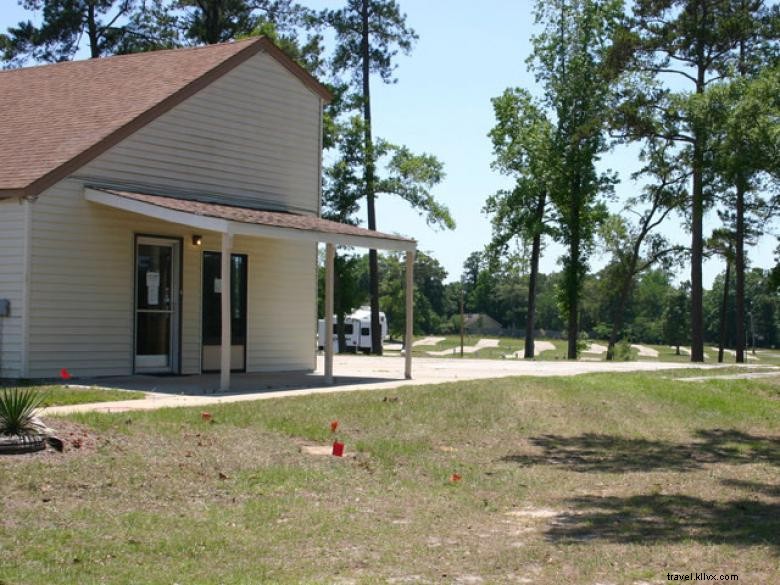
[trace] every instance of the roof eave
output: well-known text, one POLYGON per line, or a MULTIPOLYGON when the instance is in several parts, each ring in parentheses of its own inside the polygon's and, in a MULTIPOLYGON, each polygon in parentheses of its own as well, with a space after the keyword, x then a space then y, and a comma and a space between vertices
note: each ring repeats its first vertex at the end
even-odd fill
POLYGON ((0 189, 0 199, 11 199, 25 197, 29 195, 29 194, 26 188, 12 188, 8 189, 0 189))
POLYGON ((266 225, 250 223, 162 207, 156 204, 127 198, 107 191, 90 187, 84 187, 84 198, 88 201, 124 211, 194 228, 241 236, 260 237, 327 243, 373 249, 413 252, 417 249, 417 243, 414 239, 384 237, 384 234, 340 234, 320 230, 266 225))

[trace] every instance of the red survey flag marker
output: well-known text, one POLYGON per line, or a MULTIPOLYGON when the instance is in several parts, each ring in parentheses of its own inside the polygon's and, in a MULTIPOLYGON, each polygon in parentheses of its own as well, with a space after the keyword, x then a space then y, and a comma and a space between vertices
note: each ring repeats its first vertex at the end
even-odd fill
POLYGON ((337 431, 339 424, 338 420, 333 420, 332 422, 331 420, 330 426, 331 432, 334 433, 337 431))
POLYGON ((201 415, 202 420, 206 422, 208 422, 212 420, 212 414, 208 412, 202 412, 201 415))
POLYGON ((456 483, 459 482, 462 478, 460 474, 454 473, 453 473, 450 479, 452 483, 456 483))
POLYGON ((72 376, 66 368, 62 368, 60 371, 60 377, 64 380, 68 380, 72 378, 72 376))

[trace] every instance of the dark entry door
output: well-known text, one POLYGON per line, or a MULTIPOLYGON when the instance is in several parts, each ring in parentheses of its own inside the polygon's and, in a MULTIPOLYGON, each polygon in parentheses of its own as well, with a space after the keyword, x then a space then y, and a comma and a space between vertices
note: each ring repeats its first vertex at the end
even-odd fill
MULTIPOLYGON (((202 371, 219 371, 221 354, 221 296, 222 292, 221 279, 221 252, 203 252, 203 276, 202 371)), ((231 344, 231 370, 236 371, 245 371, 246 367, 247 301, 247 269, 248 259, 246 255, 235 254, 231 256, 231 344)))

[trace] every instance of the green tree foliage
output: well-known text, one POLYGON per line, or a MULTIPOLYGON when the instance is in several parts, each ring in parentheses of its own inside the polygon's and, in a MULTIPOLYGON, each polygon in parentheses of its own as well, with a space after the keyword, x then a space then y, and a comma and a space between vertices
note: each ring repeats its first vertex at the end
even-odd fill
POLYGON ((663 334, 664 342, 676 348, 676 354, 680 356, 680 346, 685 345, 690 338, 689 325, 690 316, 688 307, 689 301, 688 294, 685 289, 680 289, 669 294, 666 299, 666 306, 662 316, 663 326, 663 334))
MULTIPOLYGON (((414 271, 414 331, 418 334, 436 333, 446 327, 445 319, 457 311, 447 304, 447 291, 444 282, 447 276, 447 272, 436 259, 423 252, 418 252, 415 258, 414 271)), ((405 329, 405 261, 401 253, 388 253, 379 255, 381 272, 380 291, 381 306, 387 317, 389 329, 392 335, 401 336, 405 329)), ((336 275, 346 273, 348 277, 345 282, 348 288, 343 291, 343 305, 335 307, 336 311, 342 310, 346 314, 365 304, 368 299, 367 291, 368 275, 368 255, 339 255, 336 260, 346 263, 343 267, 336 266, 336 275)), ((318 300, 318 314, 323 317, 324 295, 324 269, 320 267, 319 275, 320 281, 318 300)))
POLYGON ((611 261, 604 274, 608 283, 606 294, 614 299, 612 310, 612 325, 608 339, 607 359, 612 360, 615 345, 622 334, 628 302, 637 277, 658 263, 664 263, 668 268, 674 258, 678 261, 683 257, 685 250, 680 246, 672 245, 666 237, 656 231, 672 211, 679 209, 684 204, 686 193, 684 187, 686 176, 681 170, 677 161, 669 153, 669 142, 650 140, 642 154, 646 166, 634 176, 649 176, 653 180, 643 190, 640 196, 628 198, 624 207, 624 216, 612 216, 600 227, 600 235, 606 251, 610 254, 611 261), (629 215, 635 218, 635 223, 625 219, 629 215))
MULTIPOLYGON (((673 289, 671 282, 671 273, 662 267, 645 271, 637 276, 628 296, 623 313, 623 324, 619 338, 631 341, 656 344, 663 342, 661 315, 664 310, 664 299, 673 289)), ((614 273, 619 267, 614 264, 609 264, 600 271, 587 277, 585 283, 586 293, 583 297, 582 310, 582 330, 592 338, 608 340, 612 331, 615 312, 621 297, 615 289, 616 278, 614 273)))
POLYGON ((0 48, 5 64, 17 67, 31 60, 37 62, 53 62, 73 59, 85 38, 91 58, 196 44, 210 44, 262 33, 270 37, 295 59, 312 72, 322 72, 322 37, 316 31, 318 20, 316 14, 291 0, 21 0, 20 5, 41 17, 41 24, 36 26, 29 20, 9 29, 7 34, 0 35, 0 48), (309 32, 308 37, 303 39, 304 30, 309 32))
MULTIPOLYGON (((434 156, 427 154, 418 155, 411 152, 408 148, 394 145, 381 139, 376 142, 375 151, 381 174, 376 179, 376 195, 393 195, 409 202, 412 207, 425 216, 428 224, 455 227, 447 209, 436 201, 431 194, 431 189, 444 179, 443 166, 434 156)), ((335 124, 334 147, 338 157, 324 169, 322 213, 324 218, 344 223, 357 224, 356 215, 365 196, 363 179, 361 174, 364 164, 362 118, 355 115, 344 122, 335 124)), ((350 264, 342 262, 338 254, 334 269, 335 288, 334 303, 343 307, 343 312, 337 311, 338 330, 341 335, 343 330, 343 317, 363 302, 350 294, 346 299, 342 299, 341 287, 346 286, 351 291, 355 279, 351 270, 342 274, 341 269, 350 268, 350 264)), ((380 308, 387 313, 388 308, 381 302, 380 308)), ((419 309, 423 315, 427 312, 422 304, 419 309)), ((384 300, 391 300, 392 296, 384 295, 384 300)))
POLYGON ((704 361, 703 283, 702 278, 703 245, 703 216, 712 199, 712 189, 705 183, 708 169, 708 136, 712 130, 711 121, 705 116, 697 115, 698 103, 711 84, 725 77, 733 76, 738 66, 746 70, 760 62, 767 39, 778 32, 772 16, 762 0, 637 0, 633 5, 633 13, 616 32, 609 62, 614 71, 629 72, 622 99, 613 121, 628 139, 658 138, 674 142, 680 149, 680 157, 686 161, 692 176, 691 198, 688 206, 691 236, 691 360, 698 362, 704 361), (757 48, 747 59, 743 50, 748 44, 757 48), (678 91, 679 83, 690 83, 689 87, 678 91))
MULTIPOLYGON (((461 279, 465 298, 465 312, 486 314, 502 324, 508 333, 515 335, 524 331, 527 321, 527 292, 529 288, 526 253, 522 250, 517 250, 506 255, 496 256, 491 251, 473 252, 464 263, 461 279)), ((538 276, 535 326, 536 330, 553 330, 558 333, 564 327, 557 304, 557 291, 561 279, 559 274, 546 275, 541 273, 538 276)), ((444 306, 446 314, 452 316, 459 312, 458 302, 460 283, 452 283, 446 286, 450 292, 450 302, 444 306)))
MULTIPOLYGON (((406 18, 394 0, 348 0, 341 9, 323 11, 321 18, 331 26, 336 36, 336 47, 332 63, 335 75, 347 75, 354 102, 361 109, 363 138, 362 150, 364 190, 365 194, 369 229, 376 230, 375 196, 377 191, 376 180, 376 155, 373 141, 370 84, 371 74, 376 74, 386 83, 392 83, 395 66, 392 60, 399 50, 409 53, 417 35, 406 23, 406 18)), ((378 258, 376 250, 369 250, 370 281, 369 286, 372 326, 372 348, 375 353, 381 353, 381 344, 379 320, 379 289, 378 258)))
POLYGON ((123 43, 133 32, 127 21, 139 6, 139 0, 21 0, 20 4, 24 9, 36 14, 41 20, 40 25, 35 25, 32 20, 22 21, 17 26, 9 28, 6 34, 0 34, 0 48, 5 66, 20 67, 28 62, 58 62, 72 59, 78 51, 81 39, 86 38, 91 59, 120 52, 123 43))
MULTIPOLYGON (((443 323, 443 303, 444 283, 447 273, 437 260, 423 252, 418 252, 415 258, 414 269, 414 334, 431 333, 441 330, 443 323)), ((393 336, 400 337, 405 330, 406 317, 405 310, 405 293, 406 265, 403 256, 398 253, 380 255, 381 280, 380 285, 380 301, 387 318, 390 332, 393 336)))
POLYGON ((780 180, 780 132, 777 121, 780 116, 780 66, 773 69, 764 69, 754 77, 743 76, 731 82, 713 86, 702 99, 702 110, 713 123, 711 154, 713 172, 722 183, 723 202, 727 210, 734 210, 725 215, 734 226, 734 260, 736 275, 736 324, 738 331, 736 347, 736 359, 738 363, 744 362, 745 337, 744 333, 745 313, 745 246, 763 232, 772 205, 761 194, 773 185, 776 193, 780 180))
MULTIPOLYGON (((493 228, 492 252, 504 255, 512 239, 531 244, 530 271, 527 290, 524 356, 529 359, 534 357, 535 302, 543 235, 552 233, 549 199, 550 185, 550 168, 554 159, 553 152, 554 144, 553 125, 528 92, 520 88, 508 89, 500 96, 492 100, 496 123, 489 135, 493 144, 494 161, 491 167, 515 179, 515 187, 510 190, 502 190, 488 198, 483 211, 490 214, 493 228)), ((511 296, 511 290, 503 288, 502 297, 511 296)))
POLYGON ((615 0, 555 0, 536 2, 536 19, 543 31, 533 38, 534 50, 530 62, 544 93, 544 102, 554 115, 556 121, 553 152, 557 155, 550 169, 550 198, 559 218, 558 231, 568 251, 562 259, 564 275, 560 301, 567 318, 568 340, 568 359, 577 359, 579 303, 596 228, 606 213, 602 197, 611 190, 614 179, 610 174, 598 174, 595 163, 607 148, 605 129, 607 105, 611 100, 612 80, 605 66, 606 51, 615 26, 622 15, 622 2, 615 0))
POLYGON ((291 31, 295 28, 313 21, 314 15, 302 6, 290 0, 173 0, 169 5, 169 11, 174 10, 180 14, 177 25, 183 38, 192 43, 214 44, 253 34, 266 23, 272 23, 277 34, 291 31))
MULTIPOLYGON (((706 243, 706 249, 713 254, 721 256, 726 263, 726 267, 723 290, 723 297, 719 314, 718 353, 718 362, 722 364, 724 356, 724 351, 726 343, 726 331, 727 307, 729 295, 731 277, 735 254, 735 231, 722 228, 713 231, 713 233, 706 243)), ((706 314, 706 300, 705 302, 705 316, 706 314)))
MULTIPOLYGON (((780 343, 780 336, 778 336, 778 320, 780 320, 780 298, 773 284, 771 271, 753 267, 745 272, 745 284, 746 326, 742 333, 746 346, 775 347, 780 343)), ((729 274, 730 287, 727 283, 725 271, 715 278, 711 290, 705 292, 705 313, 708 325, 705 331, 707 338, 715 342, 720 336, 719 315, 723 309, 722 303, 725 297, 725 326, 724 347, 736 347, 737 341, 736 312, 736 295, 734 291, 735 275, 729 274)))

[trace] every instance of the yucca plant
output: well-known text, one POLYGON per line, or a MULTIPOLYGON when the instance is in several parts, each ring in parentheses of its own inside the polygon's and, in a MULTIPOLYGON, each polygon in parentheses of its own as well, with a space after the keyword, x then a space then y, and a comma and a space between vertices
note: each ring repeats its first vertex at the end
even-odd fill
POLYGON ((29 388, 9 388, 0 391, 0 435, 23 435, 36 434, 37 428, 34 419, 36 409, 40 406, 43 399, 43 394, 29 388))

